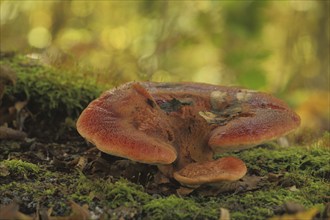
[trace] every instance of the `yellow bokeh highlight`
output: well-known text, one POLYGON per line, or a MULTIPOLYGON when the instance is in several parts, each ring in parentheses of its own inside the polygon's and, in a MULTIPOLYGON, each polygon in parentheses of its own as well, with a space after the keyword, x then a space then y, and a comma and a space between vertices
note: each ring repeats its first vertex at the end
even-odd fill
POLYGON ((221 74, 221 70, 219 66, 213 66, 209 65, 211 66, 205 66, 200 69, 193 75, 192 80, 195 82, 199 82, 215 84, 221 84, 222 79, 221 74))
POLYGON ((43 27, 38 27, 31 29, 31 30, 28 34, 28 41, 31 46, 42 49, 50 45, 51 43, 52 37, 48 29, 47 29, 43 27))
POLYGON ((59 46, 64 50, 68 50, 78 44, 86 44, 90 42, 91 40, 91 36, 90 32, 85 29, 77 29, 71 28, 67 28, 63 30, 62 31, 59 35, 58 40, 59 46))
POLYGON ((125 26, 119 26, 121 27, 113 28, 107 27, 103 29, 102 33, 101 34, 101 41, 104 46, 108 49, 112 48, 120 50, 122 50, 128 47, 131 41, 130 39, 129 32, 125 26))

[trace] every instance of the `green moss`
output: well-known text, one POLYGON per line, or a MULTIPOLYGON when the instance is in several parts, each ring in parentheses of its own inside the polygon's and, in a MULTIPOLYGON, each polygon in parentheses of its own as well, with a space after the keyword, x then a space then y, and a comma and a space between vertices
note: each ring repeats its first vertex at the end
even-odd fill
POLYGON ((5 160, 1 162, 1 164, 8 168, 10 174, 17 176, 23 176, 25 177, 31 175, 36 175, 40 170, 40 168, 36 165, 32 163, 27 162, 20 160, 12 159, 14 160, 5 160))
POLYGON ((325 178, 330 179, 330 150, 314 146, 308 149, 305 147, 289 147, 285 148, 274 145, 270 146, 266 145, 261 146, 239 152, 235 153, 229 153, 218 156, 223 158, 224 156, 233 155, 238 157, 246 163, 249 170, 250 171, 256 172, 261 175, 266 175, 271 172, 275 173, 282 172, 294 172, 307 173, 317 177, 325 178))
POLYGON ((287 202, 294 202, 305 206, 310 207, 314 206, 316 201, 311 201, 311 198, 307 198, 305 192, 301 191, 290 191, 290 189, 279 187, 275 187, 272 189, 260 190, 253 192, 248 192, 243 194, 231 195, 224 196, 220 201, 221 206, 227 208, 231 211, 231 215, 233 219, 264 219, 273 216, 276 209, 282 205, 287 202))
POLYGON ((28 182, 24 182, 20 183, 16 182, 12 182, 8 184, 4 184, 4 185, 0 187, 0 191, 1 190, 15 189, 15 196, 24 195, 22 194, 31 196, 31 200, 33 194, 33 199, 37 200, 44 197, 51 196, 55 193, 56 189, 57 188, 52 188, 52 186, 48 184, 43 184, 42 182, 36 181, 30 181, 28 182))
MULTIPOLYGON (((135 218, 150 219, 218 219, 220 212, 220 207, 229 209, 232 219, 264 219, 273 216, 280 207, 287 202, 295 202, 303 205, 307 208, 314 207, 320 209, 324 208, 327 199, 330 195, 329 188, 329 180, 317 175, 309 175, 313 166, 320 166, 320 159, 328 152, 318 153, 313 150, 314 160, 304 166, 299 163, 294 163, 295 169, 288 169, 282 161, 282 157, 278 155, 273 158, 279 165, 287 169, 279 182, 268 182, 256 190, 252 191, 244 191, 240 193, 227 193, 216 196, 206 197, 198 195, 180 198, 174 195, 169 196, 151 195, 145 192, 143 187, 123 179, 115 181, 93 177, 89 177, 75 170, 65 173, 40 169, 37 173, 35 165, 27 169, 34 172, 37 177, 20 182, 2 182, 0 189, 0 195, 8 195, 9 190, 13 197, 21 197, 28 198, 29 204, 36 204, 40 201, 47 201, 46 206, 53 207, 54 215, 71 213, 67 203, 70 199, 80 204, 88 204, 91 211, 98 207, 102 207, 104 217, 111 218, 121 217, 124 213, 133 214, 135 218)), ((248 151, 239 153, 245 156, 246 162, 251 163, 261 156, 260 151, 268 154, 275 149, 260 148, 250 150, 257 152, 247 158, 248 151)), ((19 161, 3 161, 14 165, 9 170, 17 169, 16 164, 24 163, 24 167, 29 167, 30 163, 19 161)), ((267 169, 278 170, 269 162, 262 165, 262 170, 267 171, 267 169)), ((290 152, 293 150, 285 148, 280 152, 294 159, 290 152)), ((305 161, 302 155, 304 151, 299 151, 295 158, 301 158, 305 161)), ((268 156, 262 156, 271 160, 268 156)))
POLYGON ((146 203, 143 207, 143 211, 147 219, 218 219, 220 207, 216 206, 208 206, 209 203, 199 203, 195 201, 191 198, 180 198, 173 195, 165 198, 154 199, 146 203))
POLYGON ((146 192, 145 194, 143 187, 132 183, 126 180, 122 179, 112 184, 107 184, 104 190, 106 197, 106 199, 110 199, 112 201, 111 204, 112 207, 116 207, 120 205, 125 205, 138 206, 145 202, 150 200, 152 198, 146 192))
POLYGON ((29 118, 44 128, 47 127, 54 127, 54 124, 65 123, 66 118, 76 119, 84 108, 94 99, 100 95, 102 89, 101 86, 97 86, 95 80, 86 77, 83 73, 79 73, 79 69, 70 71, 62 69, 56 69, 49 66, 46 66, 36 61, 23 56, 18 55, 1 59, 0 64, 6 66, 16 73, 17 79, 15 86, 7 86, 3 99, 3 105, 12 105, 17 101, 24 101, 28 100, 27 108, 34 116, 29 118))
POLYGON ((113 183, 106 180, 100 179, 95 179, 95 180, 88 178, 82 174, 81 174, 77 183, 76 188, 76 193, 70 198, 76 198, 87 201, 92 197, 87 197, 87 200, 86 200, 86 196, 89 196, 92 191, 92 195, 96 196, 103 199, 105 201, 112 201, 108 204, 111 208, 115 208, 121 205, 138 206, 145 202, 150 200, 151 198, 150 194, 145 193, 143 187, 139 185, 132 183, 125 179, 121 179, 113 183))
POLYGON ((217 156, 222 157, 232 155, 240 158, 247 164, 248 172, 252 175, 266 176, 270 173, 282 175, 277 182, 268 182, 264 183, 263 187, 256 191, 239 194, 233 194, 224 196, 220 196, 219 202, 221 206, 231 210, 231 215, 233 219, 264 219, 274 215, 276 208, 289 201, 301 204, 308 208, 315 207, 322 209, 327 201, 326 200, 330 195, 330 182, 330 152, 328 147, 323 147, 326 145, 323 139, 310 147, 290 147, 286 148, 280 147, 274 144, 270 145, 265 145, 239 152, 222 154, 217 156))

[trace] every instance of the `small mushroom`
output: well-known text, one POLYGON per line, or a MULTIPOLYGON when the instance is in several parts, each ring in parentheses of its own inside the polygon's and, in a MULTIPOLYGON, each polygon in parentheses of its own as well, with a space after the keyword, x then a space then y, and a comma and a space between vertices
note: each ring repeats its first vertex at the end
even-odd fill
POLYGON ((227 87, 196 83, 159 83, 147 82, 141 83, 133 82, 122 85, 118 88, 104 92, 101 97, 93 101, 82 113, 77 122, 77 129, 80 134, 103 152, 140 162, 158 165, 159 170, 166 175, 175 179, 184 185, 197 185, 227 181, 236 181, 245 175, 247 169, 243 161, 237 158, 229 157, 212 160, 215 153, 237 150, 251 147, 287 134, 299 126, 300 118, 282 101, 268 94, 234 87, 227 87))
POLYGON ((237 180, 241 178, 246 174, 247 170, 246 166, 243 161, 237 158, 233 157, 225 157, 212 161, 206 161, 197 163, 193 163, 189 164, 180 170, 173 174, 174 178, 185 185, 193 186, 200 185, 204 183, 215 183, 223 181, 233 181, 237 180))

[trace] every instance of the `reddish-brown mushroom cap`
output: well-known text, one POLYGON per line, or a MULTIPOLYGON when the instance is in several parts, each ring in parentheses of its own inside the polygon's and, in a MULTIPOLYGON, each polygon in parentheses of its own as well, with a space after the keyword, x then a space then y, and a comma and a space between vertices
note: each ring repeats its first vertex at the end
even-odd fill
POLYGON ((214 161, 210 161, 214 153, 236 150, 253 146, 285 135, 299 126, 300 122, 299 116, 291 110, 284 102, 264 93, 232 87, 226 87, 194 83, 148 83, 129 83, 115 89, 106 92, 88 106, 79 117, 77 124, 77 129, 80 134, 103 152, 140 162, 160 165, 161 171, 185 185, 200 185, 206 183, 214 183, 222 181, 232 181, 237 180, 244 176, 247 169, 243 161, 233 157, 222 158, 214 161))
POLYGON ((280 137, 285 135, 296 129, 300 124, 300 117, 283 102, 275 97, 261 93, 256 93, 248 99, 249 105, 245 105, 245 103, 241 103, 242 109, 241 116, 229 121, 226 125, 219 126, 211 132, 208 143, 215 153, 219 153, 251 147, 280 137))
POLYGON ((88 107, 82 112, 77 122, 77 130, 82 136, 95 145, 100 150, 106 153, 126 158, 140 162, 154 164, 170 164, 176 159, 177 155, 176 150, 167 142, 166 123, 155 109, 157 106, 152 105, 153 101, 151 96, 137 83, 131 83, 123 86, 115 90, 107 91, 99 98, 90 103, 88 107))
POLYGON ((237 158, 233 157, 224 157, 214 161, 210 161, 195 163, 190 164, 178 171, 173 173, 174 178, 179 182, 185 185, 198 185, 211 183, 215 183, 223 181, 234 181, 238 180, 243 177, 247 173, 247 169, 243 161, 237 158))

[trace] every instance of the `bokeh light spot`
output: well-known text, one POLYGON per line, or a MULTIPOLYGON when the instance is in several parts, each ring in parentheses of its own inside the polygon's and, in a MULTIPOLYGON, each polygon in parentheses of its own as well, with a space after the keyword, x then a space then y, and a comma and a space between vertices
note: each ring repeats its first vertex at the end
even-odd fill
POLYGON ((205 66, 196 72, 193 76, 193 81, 195 82, 199 82, 215 84, 220 84, 221 82, 221 76, 220 67, 214 66, 205 66))
POLYGON ((71 28, 67 28, 63 30, 59 36, 59 43, 60 47, 64 50, 69 50, 73 47, 78 44, 88 44, 91 40, 90 32, 85 29, 77 29, 71 28))
POLYGON ((50 34, 49 30, 43 27, 36 27, 31 30, 28 35, 28 41, 31 46, 38 48, 44 48, 50 45, 52 38, 51 34, 50 34))
POLYGON ((127 48, 130 43, 129 31, 128 31, 126 27, 122 26, 121 26, 113 29, 112 29, 108 27, 104 29, 103 30, 101 36, 101 40, 104 46, 109 49, 110 47, 120 50, 127 48))

